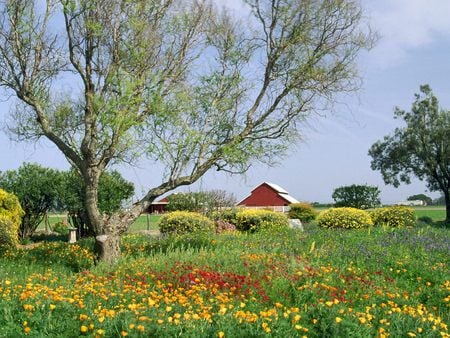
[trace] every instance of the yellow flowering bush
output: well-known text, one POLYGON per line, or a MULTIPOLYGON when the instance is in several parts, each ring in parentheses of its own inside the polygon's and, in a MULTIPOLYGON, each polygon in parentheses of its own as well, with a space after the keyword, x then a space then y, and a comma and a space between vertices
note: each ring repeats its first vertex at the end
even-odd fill
POLYGON ((282 213, 268 210, 260 209, 244 209, 236 212, 236 229, 240 231, 246 231, 253 232, 258 231, 262 229, 278 229, 287 228, 289 224, 288 218, 282 213))
POLYGON ((202 231, 213 231, 214 227, 214 222, 205 216, 201 214, 195 212, 181 211, 174 211, 166 214, 161 217, 158 223, 161 233, 166 234, 179 234, 179 235, 193 232, 202 231))
POLYGON ((410 207, 404 206, 393 206, 389 207, 378 208, 371 211, 370 212, 371 217, 375 226, 401 227, 404 226, 414 226, 416 223, 416 218, 414 209, 410 207))
POLYGON ((317 218, 317 225, 328 228, 339 228, 356 229, 373 225, 373 222, 368 212, 359 209, 348 207, 344 207, 340 208, 332 208, 321 212, 317 218))
POLYGON ((19 201, 15 195, 0 189, 0 250, 3 246, 3 248, 13 247, 18 244, 18 234, 20 225, 24 212, 20 205, 19 201))

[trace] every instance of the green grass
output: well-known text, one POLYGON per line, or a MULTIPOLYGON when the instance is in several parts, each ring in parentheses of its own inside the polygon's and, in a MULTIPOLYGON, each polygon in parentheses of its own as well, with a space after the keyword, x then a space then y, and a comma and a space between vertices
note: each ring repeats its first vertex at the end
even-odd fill
MULTIPOLYGON (((137 232, 145 230, 154 230, 152 231, 158 230, 157 222, 162 215, 140 215, 136 220, 130 227, 128 232, 137 232)), ((58 222, 66 220, 68 218, 64 215, 58 214, 49 214, 49 220, 50 226, 51 226, 58 222)), ((37 231, 45 231, 45 226, 43 221, 38 227, 37 231)))
POLYGON ((432 218, 434 222, 440 222, 445 220, 446 216, 446 211, 445 207, 435 207, 429 206, 431 207, 417 207, 415 208, 417 217, 430 217, 432 218))
POLYGON ((156 336, 161 337, 381 337, 414 337, 446 337, 449 332, 447 325, 450 321, 450 229, 425 226, 410 228, 376 228, 355 230, 325 229, 307 223, 304 232, 293 230, 251 234, 193 235, 157 238, 135 233, 124 236, 122 243, 123 258, 116 266, 94 266, 92 262, 92 238, 72 244, 61 242, 46 242, 38 246, 5 253, 0 258, 0 336, 61 337, 69 336, 142 337, 156 336))

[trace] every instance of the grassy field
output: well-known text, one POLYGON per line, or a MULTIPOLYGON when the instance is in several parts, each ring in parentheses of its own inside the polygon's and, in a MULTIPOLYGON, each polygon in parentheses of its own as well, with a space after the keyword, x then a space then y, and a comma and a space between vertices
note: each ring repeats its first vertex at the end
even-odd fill
POLYGON ((312 225, 306 225, 304 232, 292 229, 270 233, 206 235, 158 239, 140 234, 129 234, 122 239, 122 260, 113 267, 93 265, 92 238, 72 244, 65 242, 48 242, 4 254, 0 258, 0 337, 7 337, 103 337, 381 337, 449 337, 450 307, 450 233, 448 229, 423 226, 396 229, 378 228, 355 230, 328 230, 312 225))
MULTIPOLYGON (((142 215, 130 226, 129 232, 136 232, 146 230, 158 230, 157 222, 162 215, 142 215)), ((66 220, 66 216, 62 215, 50 214, 49 219, 50 226, 51 226, 58 222, 66 220)), ((45 226, 43 221, 39 227, 38 226, 38 231, 45 231, 45 226)))

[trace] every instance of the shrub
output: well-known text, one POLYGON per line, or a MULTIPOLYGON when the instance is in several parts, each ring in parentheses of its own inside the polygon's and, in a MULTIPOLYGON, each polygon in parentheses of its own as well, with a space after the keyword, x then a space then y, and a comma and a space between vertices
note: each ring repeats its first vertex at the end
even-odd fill
POLYGON ((330 228, 340 228, 355 229, 369 226, 373 224, 372 220, 368 212, 359 209, 348 207, 341 208, 334 208, 326 210, 321 212, 317 218, 318 225, 323 227, 330 228))
POLYGON ((174 211, 166 214, 161 217, 158 223, 161 233, 166 234, 185 234, 193 232, 204 231, 211 232, 214 228, 214 222, 204 216, 200 214, 195 212, 179 211, 174 211))
POLYGON ((62 235, 65 235, 69 233, 69 227, 67 223, 68 222, 63 221, 59 221, 53 225, 53 231, 62 235))
POLYGON ((418 221, 428 224, 432 224, 433 223, 433 219, 431 217, 427 216, 422 216, 418 218, 418 221))
POLYGON ((228 208, 220 211, 213 212, 211 216, 211 217, 214 221, 218 221, 220 220, 236 225, 237 219, 236 221, 236 216, 239 211, 243 210, 244 209, 234 208, 228 208))
POLYGON ((301 203, 295 203, 290 205, 290 209, 288 213, 289 218, 292 219, 298 219, 302 221, 303 222, 309 222, 313 220, 314 220, 317 215, 317 212, 313 209, 312 205, 308 203, 303 202, 301 203))
POLYGON ((258 209, 244 209, 237 212, 236 215, 236 229, 240 231, 244 231, 253 232, 258 231, 264 229, 279 229, 288 228, 289 224, 288 218, 284 214, 268 210, 258 209))
POLYGON ((21 207, 19 201, 15 195, 0 189, 0 247, 4 249, 5 248, 10 248, 16 246, 18 243, 18 236, 21 219, 24 214, 24 212, 21 207))
POLYGON ((416 222, 415 212, 413 208, 404 206, 394 206, 390 207, 386 207, 380 208, 375 209, 370 212, 374 225, 377 226, 400 227, 405 226, 415 226, 416 222))

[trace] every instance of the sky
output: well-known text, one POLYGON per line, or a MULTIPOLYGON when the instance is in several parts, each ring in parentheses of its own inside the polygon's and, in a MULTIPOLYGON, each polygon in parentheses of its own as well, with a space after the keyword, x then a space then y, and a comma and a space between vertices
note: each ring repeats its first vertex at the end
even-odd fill
MULTIPOLYGON (((396 106, 406 110, 410 108, 420 85, 429 84, 443 107, 450 108, 450 21, 448 17, 450 10, 450 0, 362 0, 362 6, 370 24, 380 37, 374 49, 361 54, 358 64, 363 83, 361 90, 356 94, 341 98, 342 103, 322 116, 312 116, 302 131, 304 141, 292 146, 287 157, 279 161, 279 165, 271 167, 260 165, 253 166, 245 175, 232 176, 218 172, 209 172, 199 182, 188 188, 180 189, 193 191, 218 189, 233 193, 238 200, 245 198, 253 188, 265 181, 277 184, 285 189, 295 198, 302 201, 329 203, 334 189, 341 186, 355 184, 366 184, 380 187, 382 203, 393 203, 404 200, 410 195, 422 193, 438 198, 439 193, 427 191, 425 183, 416 180, 410 185, 402 185, 396 188, 384 184, 380 173, 371 170, 368 150, 373 143, 391 133, 398 124, 393 118, 393 111, 396 106)), ((44 166, 62 169, 69 168, 65 158, 48 142, 42 141, 37 144, 16 143, 9 140, 8 136, 0 129, 0 171, 16 169, 24 162, 35 162, 44 166)), ((118 167, 125 178, 135 183, 137 196, 142 196, 145 190, 162 182, 159 170, 153 164, 143 161, 135 167, 118 167)), ((226 5, 242 16, 246 9, 239 0, 227 0, 226 5)), ((0 125, 8 114, 9 102, 0 102, 0 125)))

